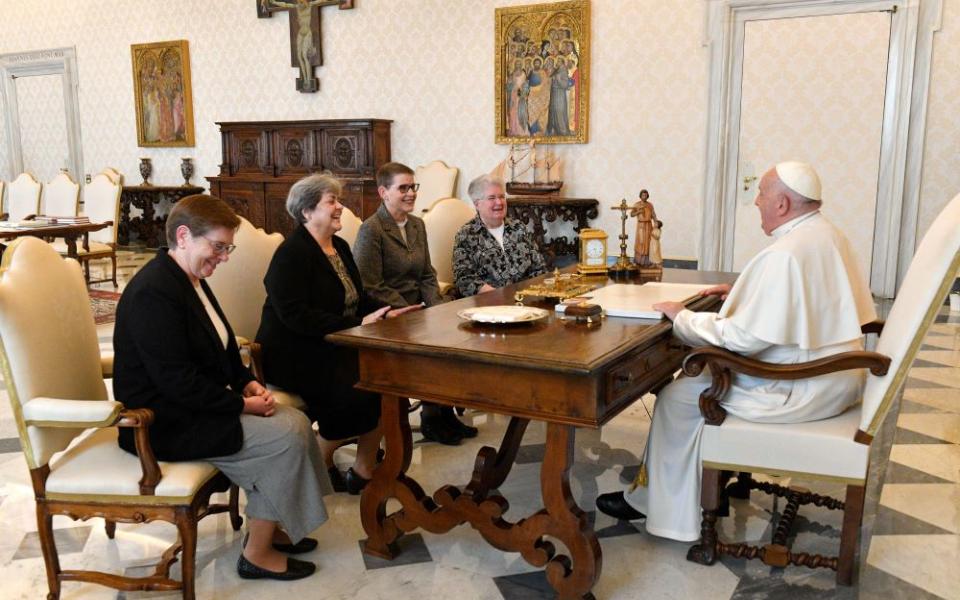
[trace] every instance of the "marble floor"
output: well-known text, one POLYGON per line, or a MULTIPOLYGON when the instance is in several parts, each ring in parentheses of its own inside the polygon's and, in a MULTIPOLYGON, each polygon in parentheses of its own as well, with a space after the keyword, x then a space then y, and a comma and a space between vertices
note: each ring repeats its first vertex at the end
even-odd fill
MULTIPOLYGON (((594 592, 598 599, 669 598, 960 598, 960 402, 960 315, 943 312, 927 336, 898 407, 894 407, 875 444, 855 587, 836 587, 832 571, 769 568, 758 561, 726 558, 710 568, 685 561, 687 545, 646 535, 642 524, 619 522, 595 511, 596 494, 621 488, 635 474, 648 428, 653 397, 646 397, 598 431, 578 430, 571 487, 578 502, 593 520, 603 552, 603 571, 594 592)), ((199 525, 198 598, 262 598, 284 593, 291 597, 337 599, 401 599, 438 598, 509 600, 552 598, 544 576, 518 556, 491 549, 475 531, 464 525, 443 536, 421 531, 405 537, 400 557, 391 562, 365 557, 360 550, 359 497, 330 493, 325 498, 331 519, 314 533, 320 547, 305 557, 318 563, 318 574, 295 583, 240 581, 235 570, 242 533, 233 532, 223 515, 207 518, 199 525)), ((0 566, 0 599, 41 598, 46 594, 44 567, 38 543, 31 486, 3 385, 0 381, 0 566)), ((141 575, 175 537, 173 527, 165 524, 119 525, 115 540, 107 540, 102 521, 74 522, 58 516, 54 521, 63 568, 89 567, 141 575)), ((482 445, 496 445, 507 424, 506 418, 468 411, 464 419, 480 428, 480 437, 453 448, 423 442, 417 432, 411 474, 429 490, 447 481, 467 483, 475 454, 482 445)), ((538 477, 544 450, 544 428, 531 424, 515 466, 501 491, 512 503, 506 517, 515 519, 539 508, 538 477)), ((722 535, 728 540, 768 540, 784 505, 756 492, 750 500, 732 500, 731 517, 722 520, 722 535)), ((840 513, 805 506, 797 519, 796 548, 834 554, 839 539, 840 513)), ((64 583, 62 599, 177 598, 177 593, 121 593, 90 584, 64 583)), ((121 281, 126 281, 151 255, 142 253, 122 253, 120 263, 121 281)), ((112 324, 98 326, 102 349, 110 349, 112 324)), ((816 492, 837 494, 840 486, 802 482, 816 492)), ((350 449, 341 449, 336 459, 345 467, 352 459, 350 449)))

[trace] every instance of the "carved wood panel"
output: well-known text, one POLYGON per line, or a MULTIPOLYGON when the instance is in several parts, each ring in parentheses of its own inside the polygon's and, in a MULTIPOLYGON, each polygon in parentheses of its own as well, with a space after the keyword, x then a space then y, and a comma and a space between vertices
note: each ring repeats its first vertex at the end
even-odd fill
POLYGON ((269 156, 267 148, 266 137, 263 132, 252 130, 241 130, 230 132, 228 140, 230 163, 230 171, 231 175, 244 174, 263 174, 265 166, 269 165, 269 156))
POLYGON ((265 215, 264 197, 262 188, 255 186, 249 186, 241 183, 227 182, 222 182, 220 189, 220 197, 232 207, 237 214, 245 218, 256 226, 260 226, 264 223, 265 215))
POLYGON ((289 184, 275 183, 266 183, 264 195, 266 210, 265 230, 271 232, 279 232, 286 238, 293 232, 297 224, 294 218, 287 213, 285 206, 287 196, 290 186, 289 184))
POLYGON ((279 129, 273 133, 274 152, 276 172, 277 176, 292 175, 303 176, 318 169, 319 165, 316 161, 316 155, 313 131, 305 128, 279 129))
POLYGON ((365 132, 354 128, 349 129, 330 129, 320 132, 321 146, 321 160, 323 167, 338 173, 351 174, 359 174, 363 172, 365 167, 369 170, 369 166, 364 159, 367 154, 367 142, 365 132))

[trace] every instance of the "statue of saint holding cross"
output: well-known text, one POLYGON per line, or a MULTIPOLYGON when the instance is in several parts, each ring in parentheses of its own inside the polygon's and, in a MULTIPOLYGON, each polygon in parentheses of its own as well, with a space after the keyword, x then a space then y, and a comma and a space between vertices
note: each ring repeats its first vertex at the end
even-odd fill
POLYGON ((322 64, 322 53, 319 45, 320 33, 320 7, 337 4, 341 10, 353 9, 353 0, 258 0, 258 18, 270 18, 275 11, 288 11, 290 16, 292 66, 300 68, 300 76, 296 82, 296 89, 304 93, 313 93, 319 90, 319 81, 313 75, 313 68, 322 64))

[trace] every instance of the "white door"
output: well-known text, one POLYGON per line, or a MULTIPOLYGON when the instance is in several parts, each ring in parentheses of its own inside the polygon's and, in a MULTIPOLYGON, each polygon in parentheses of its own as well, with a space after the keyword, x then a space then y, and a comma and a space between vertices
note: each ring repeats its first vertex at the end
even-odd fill
POLYGON ((745 22, 739 136, 737 199, 734 224, 732 269, 738 271, 771 240, 760 230, 760 219, 754 201, 760 177, 766 169, 783 160, 799 160, 813 164, 823 179, 823 213, 847 235, 856 252, 863 274, 869 277, 873 251, 883 117, 891 17, 889 12, 867 12, 859 13, 749 21, 745 22))
MULTIPOLYGON (((71 168, 71 163, 62 74, 47 74, 15 78, 19 123, 20 143, 24 170, 34 175, 38 181, 47 182, 51 180, 59 173, 61 168, 71 168)), ((79 175, 72 172, 73 179, 78 179, 79 175)))

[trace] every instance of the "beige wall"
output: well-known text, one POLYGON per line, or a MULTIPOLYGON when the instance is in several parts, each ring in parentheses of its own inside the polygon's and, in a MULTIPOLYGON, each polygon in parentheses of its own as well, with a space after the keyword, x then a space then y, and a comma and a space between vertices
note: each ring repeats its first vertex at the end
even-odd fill
MULTIPOLYGON (((287 18, 257 19, 252 0, 51 0, 43 3, 4 2, 0 33, 0 53, 66 46, 77 47, 84 158, 87 171, 95 172, 106 165, 117 166, 135 183, 139 156, 152 156, 157 183, 179 183, 179 157, 194 156, 198 175, 215 174, 221 155, 216 120, 376 117, 393 119, 393 158, 414 166, 439 158, 461 169, 461 196, 469 178, 492 168, 505 154, 505 147, 493 144, 493 8, 530 2, 527 0, 359 0, 354 11, 322 10, 324 66, 317 70, 322 90, 316 94, 300 94, 293 89, 296 72, 289 63, 287 18), (190 43, 197 147, 147 150, 136 146, 129 44, 187 38, 190 43)), ((667 256, 696 256, 703 169, 708 56, 703 40, 704 9, 701 0, 593 0, 593 41, 590 144, 555 147, 566 163, 566 195, 599 198, 604 208, 624 197, 632 201, 641 187, 648 188, 665 225, 663 247, 667 256)), ((936 47, 929 128, 939 130, 928 138, 922 222, 960 188, 959 109, 960 0, 945 0, 944 26, 936 47)), ((595 224, 609 231, 612 243, 619 226, 618 214, 605 209, 595 224)))

